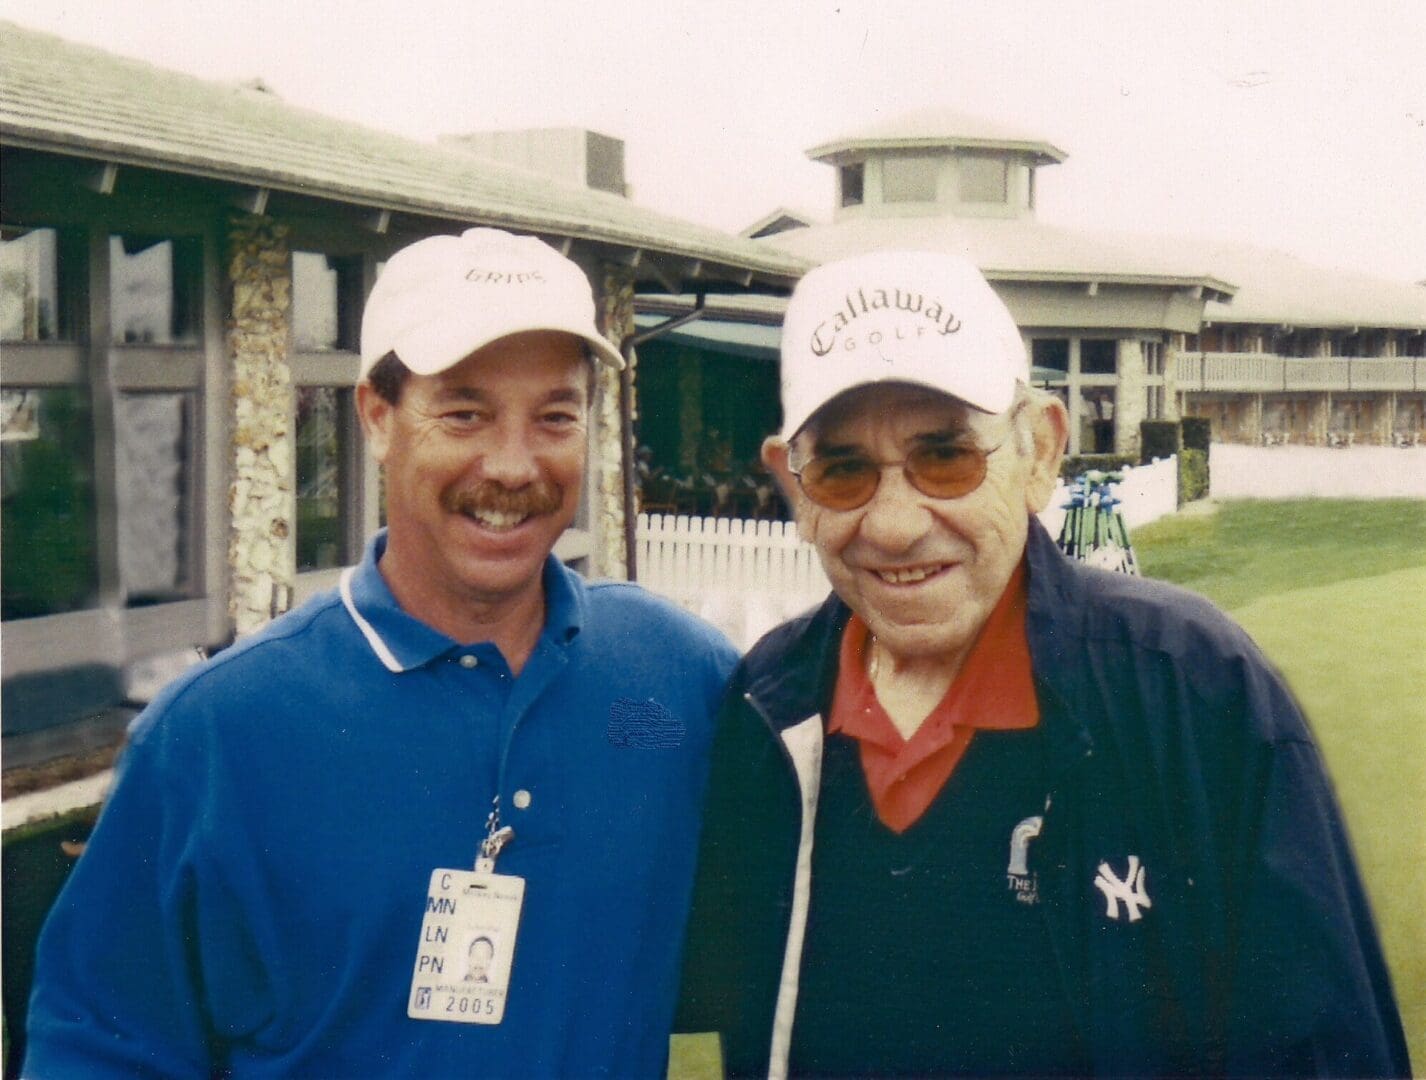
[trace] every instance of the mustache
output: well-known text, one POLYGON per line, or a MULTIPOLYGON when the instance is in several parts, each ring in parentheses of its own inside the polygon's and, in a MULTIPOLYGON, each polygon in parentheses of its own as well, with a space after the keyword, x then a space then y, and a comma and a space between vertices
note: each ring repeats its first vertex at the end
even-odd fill
POLYGON ((479 512, 509 513, 524 516, 535 516, 553 513, 562 505, 564 493, 560 485, 544 480, 513 490, 493 480, 485 480, 470 488, 452 489, 442 492, 441 505, 448 512, 470 515, 479 512))

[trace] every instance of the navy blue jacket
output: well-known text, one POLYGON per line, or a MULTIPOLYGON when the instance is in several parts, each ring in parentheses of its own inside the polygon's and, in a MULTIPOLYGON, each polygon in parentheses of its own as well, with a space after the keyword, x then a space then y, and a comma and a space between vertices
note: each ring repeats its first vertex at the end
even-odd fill
MULTIPOLYGON (((1202 598, 1165 584, 1094 570, 1063 556, 1043 529, 1033 522, 1028 549, 1028 633, 1050 771, 1043 815, 1019 849, 1025 864, 1006 867, 1034 891, 1054 944, 1054 965, 1096 1075, 1395 1076, 1410 1073, 1404 1038, 1377 935, 1330 785, 1302 715, 1283 683, 1243 632, 1202 598)), ((840 636, 850 612, 832 595, 820 608, 771 632, 747 656, 734 677, 716 738, 677 1029, 720 1032, 729 1073, 782 1075, 796 1030, 793 1019, 810 880, 810 848, 823 725, 834 689, 840 636)), ((948 1047, 946 1070, 955 1071, 954 1047, 948 1047)))

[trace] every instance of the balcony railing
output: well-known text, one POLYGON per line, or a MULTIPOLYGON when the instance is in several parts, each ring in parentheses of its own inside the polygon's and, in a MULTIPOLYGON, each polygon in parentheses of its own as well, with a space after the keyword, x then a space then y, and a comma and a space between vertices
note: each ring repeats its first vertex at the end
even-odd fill
POLYGON ((1426 358, 1346 358, 1342 357, 1298 358, 1252 353, 1186 352, 1177 356, 1177 382, 1179 390, 1276 392, 1293 391, 1404 391, 1426 390, 1426 358))

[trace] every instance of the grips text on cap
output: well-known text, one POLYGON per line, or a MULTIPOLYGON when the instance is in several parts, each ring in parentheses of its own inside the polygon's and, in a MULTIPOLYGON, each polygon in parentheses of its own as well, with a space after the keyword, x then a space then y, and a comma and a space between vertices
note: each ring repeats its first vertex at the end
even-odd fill
POLYGON ((365 305, 361 334, 361 378, 388 352, 392 352, 417 375, 436 375, 500 338, 527 331, 562 331, 583 339, 601 361, 622 369, 622 356, 597 330, 593 296, 588 279, 577 265, 538 239, 477 227, 458 236, 444 235, 425 238, 397 251, 386 263, 365 305))

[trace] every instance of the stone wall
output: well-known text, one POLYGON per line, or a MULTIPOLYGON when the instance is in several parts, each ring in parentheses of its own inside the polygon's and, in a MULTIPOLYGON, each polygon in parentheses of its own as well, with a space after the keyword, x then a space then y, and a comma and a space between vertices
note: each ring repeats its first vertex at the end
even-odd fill
POLYGON ((229 493, 230 527, 228 549, 230 617, 239 636, 258 629, 290 603, 295 574, 292 527, 295 517, 293 433, 291 429, 292 388, 288 354, 291 277, 286 227, 268 218, 243 215, 230 220, 227 263, 231 302, 227 344, 232 366, 231 393, 231 467, 229 493))
MULTIPOLYGON (((623 454, 620 418, 620 374, 602 363, 598 368, 599 386, 592 423, 590 486, 588 497, 592 546, 590 576, 622 580, 627 574, 621 463, 623 454)), ((617 346, 634 332, 634 275, 626 267, 604 265, 595 277, 600 331, 617 346)), ((636 356, 628 355, 630 384, 635 384, 636 356)))

